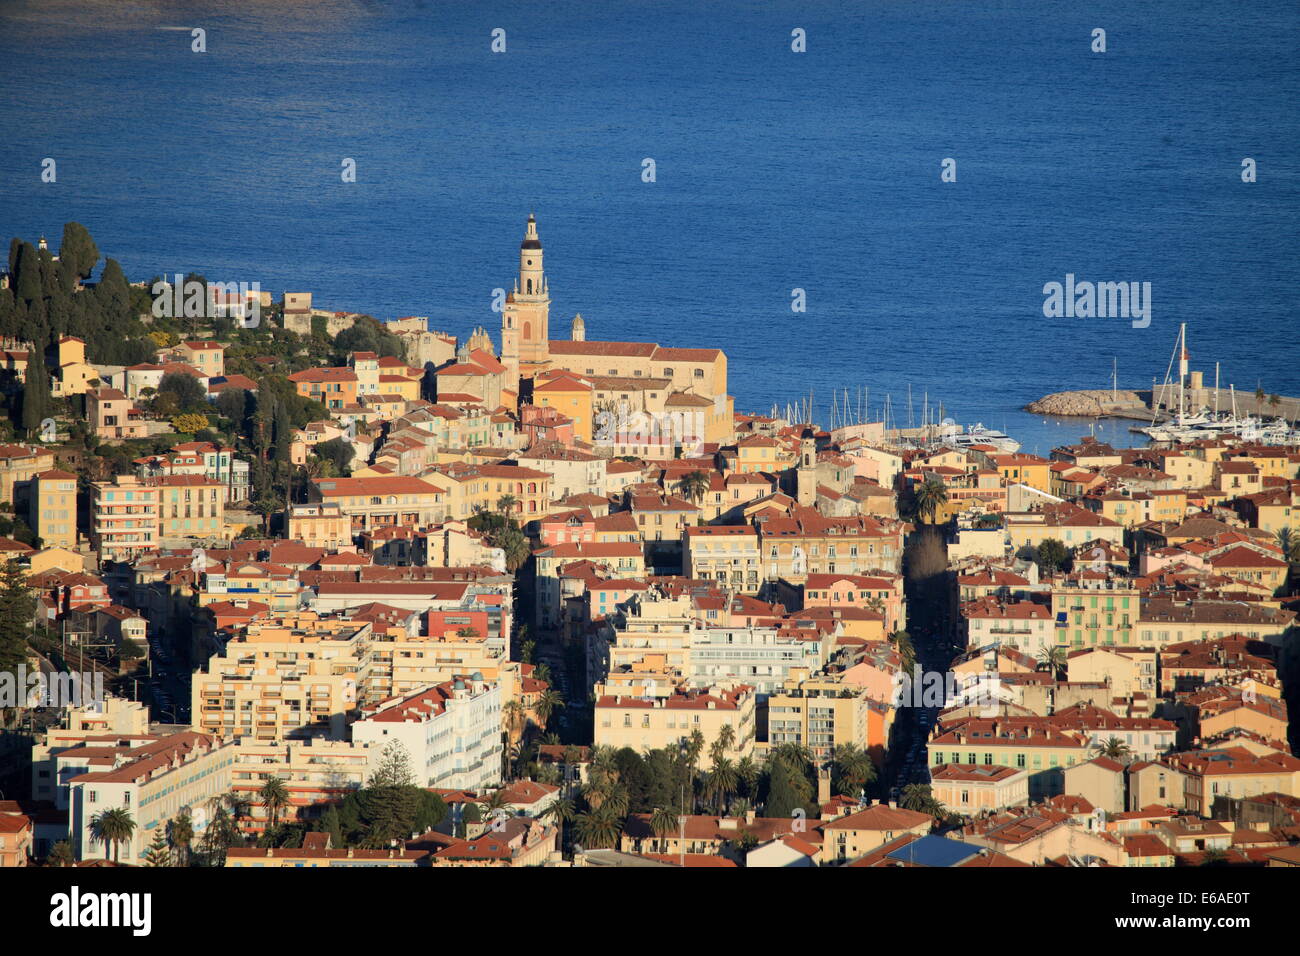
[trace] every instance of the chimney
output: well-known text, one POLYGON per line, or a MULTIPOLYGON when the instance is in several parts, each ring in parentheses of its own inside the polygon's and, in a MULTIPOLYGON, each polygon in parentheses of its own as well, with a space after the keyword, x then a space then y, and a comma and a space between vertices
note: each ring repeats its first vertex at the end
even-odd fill
POLYGON ((745 811, 745 817, 746 823, 751 825, 754 824, 756 817, 756 811, 752 808, 745 811))
POLYGON ((824 805, 830 801, 831 797, 831 779, 829 771, 821 770, 818 774, 818 781, 817 798, 819 805, 824 805))

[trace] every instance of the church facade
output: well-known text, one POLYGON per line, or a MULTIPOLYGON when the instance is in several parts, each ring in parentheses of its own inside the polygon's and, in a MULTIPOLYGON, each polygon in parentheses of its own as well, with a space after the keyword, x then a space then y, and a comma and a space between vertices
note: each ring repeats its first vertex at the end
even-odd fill
MULTIPOLYGON (((544 267, 544 252, 534 216, 530 214, 520 247, 518 275, 502 306, 500 363, 505 367, 506 388, 518 394, 533 394, 538 405, 544 405, 555 390, 540 387, 563 377, 566 383, 575 379, 590 387, 592 416, 644 416, 656 421, 687 419, 698 424, 699 440, 722 443, 732 438, 734 401, 727 393, 727 358, 721 349, 664 347, 654 343, 588 340, 585 321, 579 313, 572 321, 569 340, 551 339, 549 330, 551 297, 544 267)), ((578 433, 599 439, 599 428, 589 422, 576 424, 578 433)))

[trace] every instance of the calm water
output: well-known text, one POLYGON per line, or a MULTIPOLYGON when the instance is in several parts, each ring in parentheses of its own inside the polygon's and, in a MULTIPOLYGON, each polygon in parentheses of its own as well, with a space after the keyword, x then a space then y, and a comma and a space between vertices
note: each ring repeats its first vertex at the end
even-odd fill
POLYGON ((738 407, 761 411, 813 389, 821 405, 833 388, 869 386, 873 413, 888 392, 904 425, 907 387, 939 397, 958 420, 1005 428, 1040 452, 1082 430, 1019 413, 1022 403, 1054 389, 1107 386, 1117 356, 1121 386, 1143 387, 1164 374, 1180 321, 1188 321, 1193 362, 1245 388, 1300 394, 1296 312, 1300 77, 1295 69, 1300 6, 1291 2, 995 2, 470 2, 83 2, 0 2, 0 234, 57 237, 65 219, 79 219, 134 278, 189 269, 274 290, 314 290, 318 304, 391 316, 418 314, 463 337, 477 323, 497 327, 491 290, 510 283, 525 215, 536 210, 548 257, 556 338, 580 310, 591 336, 726 347, 738 407), (1153 322, 1143 330, 1122 319, 1044 319, 1042 286, 1070 272, 1086 279, 1152 282, 1153 322), (57 158, 58 183, 39 182, 40 160, 57 158), (1241 158, 1258 160, 1259 182, 1241 183, 1241 158), (191 53, 190 27, 206 28, 207 53, 191 53), (807 30, 807 54, 790 52, 792 28, 807 30), (1107 53, 1090 52, 1092 28, 1107 30, 1107 53), (944 157, 957 159, 957 183, 939 181, 944 157), (791 313, 791 289, 806 289, 807 313, 791 313), (340 182, 344 157, 357 161, 357 183, 340 182), (507 53, 492 54, 490 33, 505 28, 507 53), (641 182, 643 158, 655 159, 657 182, 641 182))

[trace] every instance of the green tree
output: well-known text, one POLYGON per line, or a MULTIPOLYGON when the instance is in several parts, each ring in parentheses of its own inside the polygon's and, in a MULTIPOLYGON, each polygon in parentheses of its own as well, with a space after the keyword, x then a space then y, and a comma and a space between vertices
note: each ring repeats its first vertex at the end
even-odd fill
POLYGON ((612 806, 602 804, 602 806, 578 815, 576 823, 576 839, 584 848, 591 849, 609 848, 614 846, 622 830, 622 821, 612 806))
POLYGON ((667 838, 674 835, 680 836, 681 816, 674 808, 656 807, 651 814, 649 824, 659 841, 659 853, 667 852, 667 838))
POLYGON ((38 342, 31 351, 22 394, 22 415, 21 424, 29 437, 40 429, 42 421, 49 416, 51 401, 49 376, 44 362, 42 345, 38 342))
POLYGON ((119 846, 130 841, 136 828, 136 824, 129 811, 124 806, 103 811, 93 818, 90 829, 93 839, 105 846, 106 860, 111 850, 111 859, 118 862, 119 846))
POLYGON ((397 787, 413 785, 414 779, 409 754, 404 746, 398 740, 392 740, 384 749, 374 772, 367 783, 369 787, 397 787))
POLYGON ((60 840, 54 844, 46 859, 46 866, 71 867, 76 861, 70 845, 66 840, 60 840))
POLYGON ((1104 741, 1097 741, 1093 747, 1094 753, 1111 759, 1124 761, 1131 755, 1132 751, 1128 744, 1119 738, 1113 736, 1104 741))
POLYGON ((678 482, 678 488, 682 495, 693 502, 698 503, 708 491, 711 481, 709 474, 702 470, 696 470, 682 476, 678 482))
POLYGON ((945 486, 940 480, 929 478, 914 488, 913 494, 917 515, 932 524, 939 508, 948 502, 948 494, 945 486))
POLYGON ((279 814, 290 805, 290 797, 284 780, 277 776, 270 776, 259 790, 259 797, 268 817, 268 829, 274 830, 278 822, 279 814))
POLYGON ((169 822, 168 829, 168 838, 171 845, 177 852, 179 865, 188 867, 190 859, 190 848, 194 837, 192 819, 188 811, 182 811, 169 822))
POLYGON ((178 409, 201 408, 206 406, 207 394, 197 378, 187 372, 172 372, 163 375, 157 389, 157 396, 171 395, 178 409))
POLYGON ((1038 653, 1038 661, 1041 667, 1053 673, 1054 677, 1059 680, 1063 678, 1068 659, 1069 652, 1065 646, 1061 645, 1043 646, 1038 653))
POLYGON ((154 837, 144 856, 145 864, 150 867, 168 867, 172 866, 171 855, 162 827, 155 829, 154 837))
POLYGON ((32 629, 36 608, 36 599, 27 582, 25 570, 11 559, 0 573, 0 674, 11 674, 16 682, 19 669, 26 664, 29 651, 28 636, 32 629))
POLYGON ((1068 552, 1064 544, 1057 539, 1047 538, 1038 545, 1036 556, 1041 571, 1047 574, 1051 574, 1062 568, 1068 559, 1068 552))
POLYGON ((565 702, 560 694, 553 690, 548 689, 539 694, 533 706, 533 711, 544 730, 548 724, 550 718, 556 710, 565 706, 565 702))
POLYGON ((313 449, 313 454, 329 462, 337 475, 347 475, 350 471, 354 455, 354 448, 348 441, 341 437, 337 437, 315 445, 313 449))
POLYGON ((83 280, 90 277, 100 256, 100 252, 86 228, 78 222, 69 222, 64 224, 59 251, 59 265, 65 290, 71 292, 79 280, 83 280))

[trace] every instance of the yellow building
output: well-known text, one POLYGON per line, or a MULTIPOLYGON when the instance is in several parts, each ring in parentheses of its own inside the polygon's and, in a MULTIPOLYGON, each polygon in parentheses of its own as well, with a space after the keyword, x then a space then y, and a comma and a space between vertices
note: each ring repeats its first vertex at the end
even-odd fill
POLYGON ((807 748, 820 761, 830 758, 835 748, 851 744, 868 753, 877 764, 882 764, 895 715, 894 708, 872 700, 864 688, 851 687, 842 681, 826 677, 794 677, 787 681, 780 692, 772 694, 768 700, 768 745, 772 748, 791 743, 807 748))
POLYGON ((752 755, 756 738, 755 689, 745 685, 729 685, 694 691, 676 691, 668 697, 655 699, 604 695, 595 704, 594 739, 596 746, 630 747, 641 752, 675 746, 698 730, 704 737, 704 747, 699 765, 706 770, 713 766, 711 750, 725 727, 731 727, 733 743, 725 752, 725 757, 733 762, 752 755))
POLYGON ((349 516, 343 512, 338 502, 291 505, 288 515, 288 539, 300 541, 306 546, 335 550, 351 546, 353 542, 352 522, 349 516))
POLYGON ((28 484, 38 473, 50 470, 55 467, 55 457, 52 451, 44 448, 22 445, 8 445, 0 444, 0 501, 18 505, 18 499, 29 490, 28 484))
POLYGON ((574 436, 578 440, 589 443, 593 442, 594 388, 588 381, 566 372, 559 371, 543 374, 535 385, 533 393, 533 404, 544 407, 553 408, 573 421, 574 436))
POLYGON ((38 474, 33 478, 30 508, 31 527, 46 547, 57 547, 75 550, 78 541, 77 528, 77 475, 57 469, 52 469, 38 474))
POLYGON ((990 467, 995 468, 1008 484, 1023 484, 1050 495, 1052 489, 1051 474, 1051 461, 1032 454, 1017 453, 984 455, 990 467))
POLYGON ((322 619, 313 612, 301 612, 251 624, 241 638, 231 641, 192 678, 192 715, 198 730, 224 737, 253 737, 259 741, 282 740, 300 733, 314 731, 341 740, 349 717, 357 711, 362 693, 359 682, 368 652, 371 624, 340 619, 322 619))
POLYGON ((55 397, 63 397, 83 394, 100 382, 99 371, 85 362, 85 343, 78 338, 66 336, 59 340, 57 348, 58 356, 58 367, 54 372, 51 384, 51 394, 55 397))
POLYGON ((227 488, 222 482, 200 475, 170 475, 149 480, 157 486, 158 496, 159 541, 181 538, 224 538, 224 510, 227 488))

